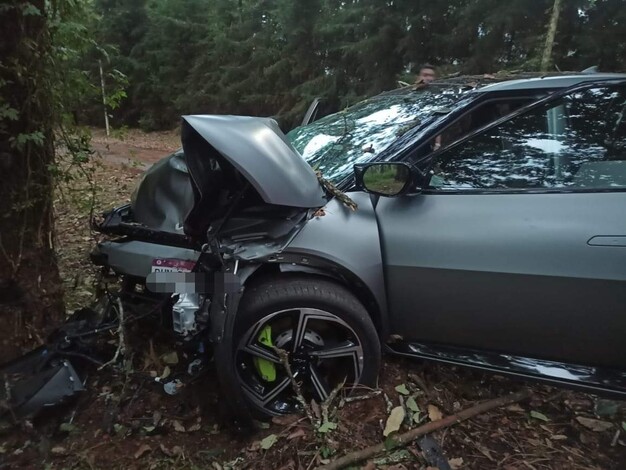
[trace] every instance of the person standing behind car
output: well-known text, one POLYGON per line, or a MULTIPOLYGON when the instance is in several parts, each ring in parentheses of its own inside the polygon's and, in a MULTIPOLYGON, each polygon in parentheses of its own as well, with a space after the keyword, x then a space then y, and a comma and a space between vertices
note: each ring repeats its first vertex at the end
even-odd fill
POLYGON ((420 67, 419 73, 416 78, 416 84, 428 84, 436 80, 437 76, 436 70, 434 66, 430 64, 425 64, 420 67))

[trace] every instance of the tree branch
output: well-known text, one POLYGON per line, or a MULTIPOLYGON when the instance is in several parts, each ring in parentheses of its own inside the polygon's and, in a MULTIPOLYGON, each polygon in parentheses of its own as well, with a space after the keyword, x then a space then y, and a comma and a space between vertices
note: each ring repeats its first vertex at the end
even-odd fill
POLYGON ((515 393, 483 402, 474 406, 439 420, 430 422, 419 427, 398 435, 393 438, 393 443, 389 444, 382 443, 349 453, 326 465, 317 468, 317 470, 338 470, 366 459, 386 450, 388 451, 405 446, 417 438, 424 435, 456 424, 493 409, 509 405, 513 403, 518 402, 530 397, 530 391, 525 389, 515 393))

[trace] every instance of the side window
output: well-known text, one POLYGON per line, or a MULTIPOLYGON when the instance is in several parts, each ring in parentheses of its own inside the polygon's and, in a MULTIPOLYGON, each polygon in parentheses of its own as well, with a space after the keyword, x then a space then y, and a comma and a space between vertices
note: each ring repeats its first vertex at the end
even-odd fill
POLYGON ((572 93, 510 120, 441 154, 434 163, 430 187, 443 189, 548 189, 559 188, 582 189, 611 189, 626 188, 626 86, 613 87, 600 87, 572 93))
POLYGON ((443 131, 435 140, 441 147, 445 147, 477 129, 486 125, 511 113, 517 109, 533 101, 528 98, 511 99, 492 101, 483 104, 459 118, 443 131))

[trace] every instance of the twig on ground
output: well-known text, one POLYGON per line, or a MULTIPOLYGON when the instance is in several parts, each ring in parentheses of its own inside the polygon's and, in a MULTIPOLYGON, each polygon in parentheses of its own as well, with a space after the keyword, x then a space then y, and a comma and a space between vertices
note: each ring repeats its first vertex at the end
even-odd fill
POLYGON ((124 311, 122 303, 119 297, 115 300, 117 300, 117 304, 119 309, 118 316, 119 320, 118 335, 118 345, 117 349, 113 358, 102 365, 97 369, 100 370, 109 365, 114 364, 118 359, 120 355, 124 355, 125 351, 124 316, 124 311))
POLYGON ((344 403, 349 403, 358 401, 367 400, 378 396, 382 394, 382 390, 374 390, 374 391, 361 395, 350 396, 343 398, 344 403))
POLYGON ((382 443, 349 453, 324 466, 318 467, 318 470, 338 470, 366 459, 386 450, 389 451, 407 445, 418 437, 461 422, 475 416, 496 408, 509 405, 523 400, 530 397, 530 391, 526 389, 506 396, 490 400, 484 402, 439 420, 433 421, 394 437, 392 443, 382 443))
POLYGON ((414 373, 409 373, 408 376, 409 380, 413 381, 424 393, 428 398, 432 398, 432 393, 428 387, 427 386, 425 382, 418 374, 414 373))

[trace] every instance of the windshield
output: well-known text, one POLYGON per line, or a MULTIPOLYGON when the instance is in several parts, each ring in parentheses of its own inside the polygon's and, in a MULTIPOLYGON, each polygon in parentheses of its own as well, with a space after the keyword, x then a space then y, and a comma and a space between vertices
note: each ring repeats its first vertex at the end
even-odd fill
POLYGON ((294 146, 314 169, 321 171, 324 177, 336 184, 352 174, 353 165, 371 160, 379 155, 396 139, 411 130, 422 127, 431 121, 437 115, 447 114, 465 91, 458 87, 430 85, 422 89, 396 90, 372 97, 342 111, 325 117, 308 125, 297 128, 286 134, 294 146))

